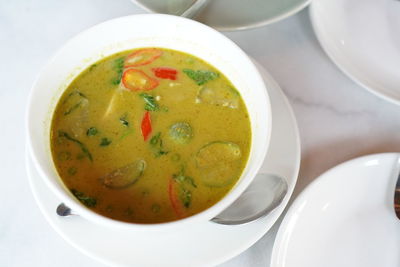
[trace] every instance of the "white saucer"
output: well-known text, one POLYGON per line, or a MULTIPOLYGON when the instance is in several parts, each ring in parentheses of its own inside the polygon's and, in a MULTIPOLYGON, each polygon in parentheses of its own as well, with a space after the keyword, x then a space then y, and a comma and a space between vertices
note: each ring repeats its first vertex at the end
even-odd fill
POLYGON ((400 1, 392 0, 319 0, 312 3, 310 10, 311 19, 316 35, 327 54, 339 68, 353 80, 373 93, 389 101, 400 104, 400 5, 400 1))
MULTIPOLYGON (((195 18, 195 19, 220 31, 231 31, 248 29, 258 27, 276 22, 292 15, 298 12, 307 6, 312 0, 224 0, 213 0, 208 2, 204 8, 195 18)), ((171 0, 167 1, 149 0, 130 0, 149 12, 172 14, 179 14, 193 2, 190 0, 171 0)))
POLYGON ((228 226, 207 222, 177 232, 163 233, 141 233, 110 229, 90 222, 79 216, 74 216, 66 218, 59 217, 55 212, 57 206, 60 202, 53 193, 49 191, 34 167, 28 153, 26 154, 27 168, 33 193, 40 208, 51 225, 63 238, 73 246, 87 255, 108 265, 119 266, 189 266, 207 266, 219 264, 239 254, 251 246, 258 240, 271 228, 285 208, 293 191, 297 180, 300 162, 300 145, 297 124, 291 108, 285 96, 277 84, 265 70, 259 67, 264 77, 271 98, 273 122, 270 150, 260 171, 274 173, 286 178, 289 186, 288 194, 279 207, 267 216, 249 224, 237 226, 228 226))
POLYGON ((367 156, 355 159, 339 165, 323 174, 303 191, 289 209, 279 229, 272 254, 271 267, 297 267, 301 266, 314 267, 391 267, 400 266, 400 221, 394 214, 394 190, 400 167, 400 153, 387 153, 367 156))

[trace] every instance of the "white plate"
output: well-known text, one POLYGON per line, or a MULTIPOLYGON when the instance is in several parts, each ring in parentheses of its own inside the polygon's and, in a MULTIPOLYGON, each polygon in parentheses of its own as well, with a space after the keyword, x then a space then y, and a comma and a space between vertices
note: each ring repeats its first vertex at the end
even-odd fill
MULTIPOLYGON (((194 18, 197 20, 221 31, 228 31, 249 29, 273 23, 296 13, 306 7, 312 0, 223 0, 210 0, 201 12, 194 18)), ((150 12, 173 14, 181 14, 183 8, 190 6, 193 0, 170 0, 166 1, 152 0, 131 0, 136 4, 150 12)))
POLYGON ((339 165, 322 175, 304 190, 289 209, 279 229, 272 254, 271 267, 301 267, 393 267, 400 266, 400 222, 395 215, 393 206, 395 185, 400 169, 400 154, 393 153, 377 154, 354 159, 339 165))
POLYGON ((400 1, 392 0, 319 0, 312 3, 310 10, 311 19, 316 34, 324 50, 339 68, 353 80, 373 93, 389 101, 400 105, 400 1))
POLYGON ((108 265, 121 266, 187 266, 190 262, 190 266, 217 265, 239 254, 251 246, 258 240, 271 228, 285 208, 296 184, 300 162, 300 147, 298 130, 295 118, 289 103, 277 84, 265 70, 259 67, 263 76, 271 98, 273 122, 272 130, 271 145, 261 170, 265 172, 275 173, 286 178, 289 185, 288 194, 279 207, 266 217, 245 225, 235 226, 220 225, 210 222, 202 223, 189 229, 182 229, 178 232, 162 233, 142 233, 111 229, 90 222, 78 216, 63 218, 56 215, 55 210, 60 201, 54 194, 50 192, 33 166, 27 152, 27 168, 33 193, 40 208, 51 225, 63 238, 73 246, 87 255, 108 265))

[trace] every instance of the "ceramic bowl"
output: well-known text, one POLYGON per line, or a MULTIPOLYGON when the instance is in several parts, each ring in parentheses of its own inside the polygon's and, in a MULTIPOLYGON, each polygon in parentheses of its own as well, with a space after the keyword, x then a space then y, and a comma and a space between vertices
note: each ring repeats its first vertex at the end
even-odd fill
MULTIPOLYGON (((308 6, 311 0, 224 0, 213 1, 209 0, 206 4, 193 18, 220 31, 231 31, 251 29, 274 23, 293 15, 308 6)), ((130 0, 134 3, 148 12, 168 14, 180 15, 196 1, 192 0, 166 0, 162 1, 154 0, 130 0)))
POLYGON ((135 15, 114 19, 95 26, 79 34, 64 45, 41 72, 32 88, 27 113, 28 144, 34 164, 47 185, 58 197, 76 213, 91 221, 113 227, 123 227, 133 229, 165 229, 169 227, 176 227, 211 219, 231 204, 250 184, 260 168, 268 148, 271 131, 271 117, 269 97, 261 76, 256 68, 246 54, 230 40, 223 35, 209 27, 191 20, 175 16, 156 14, 135 15), (86 68, 102 58, 117 52, 142 47, 160 47, 178 50, 194 55, 206 61, 225 74, 240 92, 249 112, 252 130, 252 143, 248 162, 239 180, 230 192, 216 204, 204 211, 193 216, 176 221, 156 224, 139 224, 117 221, 98 214, 85 207, 69 192, 59 176, 53 162, 50 147, 50 129, 51 119, 58 100, 71 81, 86 68))

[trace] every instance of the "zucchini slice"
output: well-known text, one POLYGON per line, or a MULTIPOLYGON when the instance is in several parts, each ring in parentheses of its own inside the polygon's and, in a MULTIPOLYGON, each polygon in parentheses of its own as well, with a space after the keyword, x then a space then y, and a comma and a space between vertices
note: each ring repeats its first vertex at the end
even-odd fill
POLYGON ((201 178, 204 185, 211 187, 221 187, 226 186, 230 184, 235 180, 234 177, 227 175, 233 167, 234 162, 241 157, 241 152, 240 148, 237 144, 230 142, 219 141, 215 141, 207 144, 201 148, 198 152, 195 157, 196 165, 199 169, 201 174, 201 178))
POLYGON ((175 142, 179 144, 186 144, 190 141, 193 136, 193 134, 192 127, 186 122, 178 122, 169 127, 169 135, 171 139, 175 142))
POLYGON ((100 179, 103 185, 111 189, 123 189, 128 187, 132 185, 137 182, 142 175, 146 167, 146 164, 144 160, 138 160, 125 166, 119 168, 111 172, 100 179))
POLYGON ((195 102, 201 103, 205 103, 229 108, 233 109, 237 109, 239 105, 240 97, 239 93, 234 88, 229 86, 223 87, 215 87, 211 88, 204 86, 202 86, 197 96, 197 101, 195 102))

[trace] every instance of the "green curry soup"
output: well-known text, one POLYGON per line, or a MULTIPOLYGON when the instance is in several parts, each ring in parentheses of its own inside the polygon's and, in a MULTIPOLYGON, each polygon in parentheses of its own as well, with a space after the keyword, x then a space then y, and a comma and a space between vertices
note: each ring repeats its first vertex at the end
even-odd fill
POLYGON ((83 71, 68 87, 59 101, 53 116, 51 128, 51 149, 55 165, 62 180, 76 198, 95 212, 117 220, 139 223, 155 223, 171 221, 190 216, 209 208, 226 195, 238 180, 247 162, 251 141, 250 120, 244 103, 236 89, 223 74, 199 58, 177 51, 158 48, 144 48, 118 53, 101 60, 83 71))

